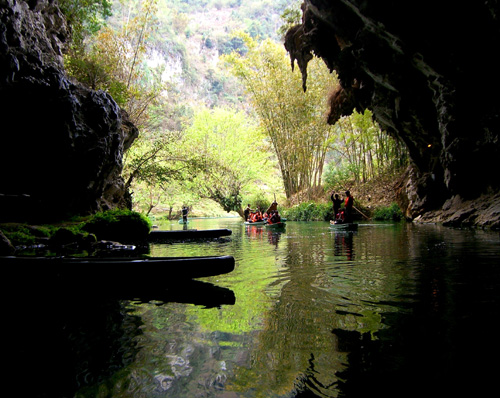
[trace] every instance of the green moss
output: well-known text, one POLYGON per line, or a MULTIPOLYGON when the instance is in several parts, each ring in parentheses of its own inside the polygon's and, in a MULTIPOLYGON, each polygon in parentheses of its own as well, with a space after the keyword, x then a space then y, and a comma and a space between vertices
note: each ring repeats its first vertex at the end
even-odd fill
POLYGON ((79 220, 75 220, 57 225, 32 225, 13 223, 0 224, 0 229, 11 243, 14 247, 23 246, 31 246, 41 242, 49 242, 53 244, 67 244, 73 242, 91 242, 97 239, 102 240, 111 240, 123 242, 143 241, 149 233, 151 226, 151 221, 146 217, 136 212, 125 210, 113 210, 95 214, 86 221, 79 220))
POLYGON ((151 221, 145 216, 137 212, 121 209, 117 209, 98 213, 93 216, 83 225, 82 230, 95 235, 100 240, 112 240, 124 242, 131 242, 145 239, 149 233, 151 228, 151 221))
POLYGON ((48 226, 32 226, 24 224, 10 223, 8 224, 1 224, 0 229, 4 234, 14 246, 26 245, 34 245, 39 238, 49 238, 54 231, 48 226))

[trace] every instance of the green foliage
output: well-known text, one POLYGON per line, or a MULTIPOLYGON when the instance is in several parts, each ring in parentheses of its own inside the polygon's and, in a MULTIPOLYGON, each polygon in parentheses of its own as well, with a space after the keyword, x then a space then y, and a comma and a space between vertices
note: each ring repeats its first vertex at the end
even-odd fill
POLYGON ((396 203, 392 203, 389 207, 385 207, 379 208, 374 211, 373 218, 380 221, 399 221, 403 219, 403 213, 399 207, 396 203))
POLYGON ((259 208, 264 211, 265 210, 271 205, 271 201, 265 196, 261 193, 254 193, 250 195, 246 195, 244 205, 245 209, 248 203, 252 209, 256 209, 259 208))
POLYGON ((95 90, 103 90, 109 93, 121 107, 125 109, 133 123, 138 127, 144 126, 148 118, 147 109, 155 100, 163 88, 158 74, 147 70, 144 63, 148 39, 153 30, 154 20, 157 7, 157 0, 144 0, 134 7, 129 7, 127 16, 116 29, 110 25, 104 26, 93 34, 88 36, 85 41, 73 46, 65 58, 66 73, 95 90))
POLYGON ((293 26, 301 23, 302 13, 300 6, 301 6, 301 0, 299 0, 294 2, 291 6, 286 8, 283 12, 281 16, 282 22, 283 20, 283 25, 277 30, 281 38, 284 38, 288 30, 293 26))
POLYGON ((191 125, 186 128, 184 146, 186 150, 184 156, 189 156, 192 162, 197 168, 191 187, 196 192, 202 197, 211 199, 219 203, 228 212, 233 210, 241 213, 242 195, 248 190, 251 185, 256 184, 263 180, 267 180, 266 173, 270 172, 267 149, 263 134, 253 120, 243 113, 217 108, 212 110, 205 109, 196 114, 191 125))
POLYGON ((337 187, 348 186, 349 182, 353 181, 353 176, 356 170, 353 170, 354 166, 349 164, 340 166, 335 165, 332 161, 326 165, 325 170, 323 176, 323 180, 325 184, 325 190, 330 192, 332 188, 337 187))
POLYGON ((33 228, 31 228, 27 225, 21 224, 5 224, 0 228, 4 234, 14 246, 25 245, 30 245, 34 244, 37 238, 33 228))
POLYGON ((85 38, 94 34, 103 26, 103 22, 107 17, 111 16, 112 1, 104 0, 59 0, 59 5, 67 20, 72 29, 73 37, 73 46, 81 46, 85 38))
POLYGON ((244 84, 253 107, 271 143, 279 165, 287 198, 291 197, 297 193, 321 186, 321 181, 324 162, 333 133, 333 127, 328 124, 324 115, 327 110, 327 91, 330 87, 339 85, 337 79, 319 59, 314 59, 309 63, 310 85, 307 92, 303 92, 303 83, 300 70, 291 71, 289 59, 283 46, 270 40, 266 40, 260 43, 241 32, 239 37, 244 40, 249 52, 244 58, 234 52, 224 58, 234 75, 244 84))
POLYGON ((331 204, 327 203, 305 202, 290 208, 283 210, 283 216, 287 218, 287 220, 294 221, 327 221, 333 219, 333 212, 331 204))
POLYGON ((407 165, 407 153, 402 144, 381 130, 377 123, 373 121, 372 111, 366 110, 362 113, 354 112, 350 116, 341 118, 335 126, 336 133, 330 144, 332 149, 329 162, 325 169, 324 180, 328 188, 344 184, 347 180, 356 183, 363 183, 384 174, 388 171, 396 170, 407 165))
POLYGON ((119 209, 96 213, 82 226, 82 230, 94 234, 100 240, 114 240, 122 242, 131 242, 144 240, 150 232, 151 226, 151 221, 146 217, 138 212, 119 209))

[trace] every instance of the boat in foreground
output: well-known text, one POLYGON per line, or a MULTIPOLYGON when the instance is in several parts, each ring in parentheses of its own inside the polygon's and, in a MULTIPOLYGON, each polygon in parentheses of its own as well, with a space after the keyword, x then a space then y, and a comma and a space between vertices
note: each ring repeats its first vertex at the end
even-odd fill
POLYGON ((330 221, 330 229, 340 231, 357 231, 358 229, 358 224, 356 223, 337 223, 333 221, 330 221))
POLYGON ((93 257, 61 257, 11 256, 0 257, 0 262, 4 270, 16 270, 26 273, 26 277, 34 276, 39 272, 45 274, 50 273, 57 277, 67 278, 76 282, 86 280, 90 282, 103 281, 114 283, 122 281, 126 279, 133 283, 154 283, 159 279, 163 281, 206 277, 229 273, 234 270, 235 264, 234 256, 175 257, 105 257, 101 258, 93 257))

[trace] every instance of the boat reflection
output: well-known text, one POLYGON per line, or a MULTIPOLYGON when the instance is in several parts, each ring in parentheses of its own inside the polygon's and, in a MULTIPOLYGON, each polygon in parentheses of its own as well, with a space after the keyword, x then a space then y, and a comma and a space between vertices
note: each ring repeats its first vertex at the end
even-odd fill
POLYGON ((334 237, 334 256, 341 256, 346 257, 346 259, 350 261, 354 260, 353 237, 354 233, 350 232, 335 232, 334 237))

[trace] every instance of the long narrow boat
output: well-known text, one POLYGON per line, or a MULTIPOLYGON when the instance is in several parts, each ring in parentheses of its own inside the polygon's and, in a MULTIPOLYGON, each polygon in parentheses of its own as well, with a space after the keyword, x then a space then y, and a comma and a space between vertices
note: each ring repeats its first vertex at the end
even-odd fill
POLYGON ((262 221, 252 222, 245 221, 244 223, 245 225, 254 226, 261 226, 266 224, 266 221, 262 221))
POLYGON ((330 229, 340 231, 357 231, 358 229, 358 224, 356 223, 336 223, 332 221, 330 221, 330 229))
POLYGON ((190 229, 184 230, 152 230, 149 235, 148 238, 149 241, 176 240, 206 239, 211 239, 220 237, 225 236, 230 236, 232 233, 232 231, 228 229, 208 229, 204 230, 190 229))
POLYGON ((180 278, 196 278, 212 276, 229 273, 234 270, 235 264, 234 257, 226 255, 222 256, 176 257, 105 257, 101 258, 93 257, 56 257, 48 256, 44 257, 28 256, 0 256, 0 263, 4 270, 9 269, 26 270, 26 277, 32 271, 52 272, 58 275, 82 277, 86 275, 92 275, 97 278, 120 278, 123 274, 132 279, 145 276, 152 281, 156 278, 170 277, 175 279, 180 278))

